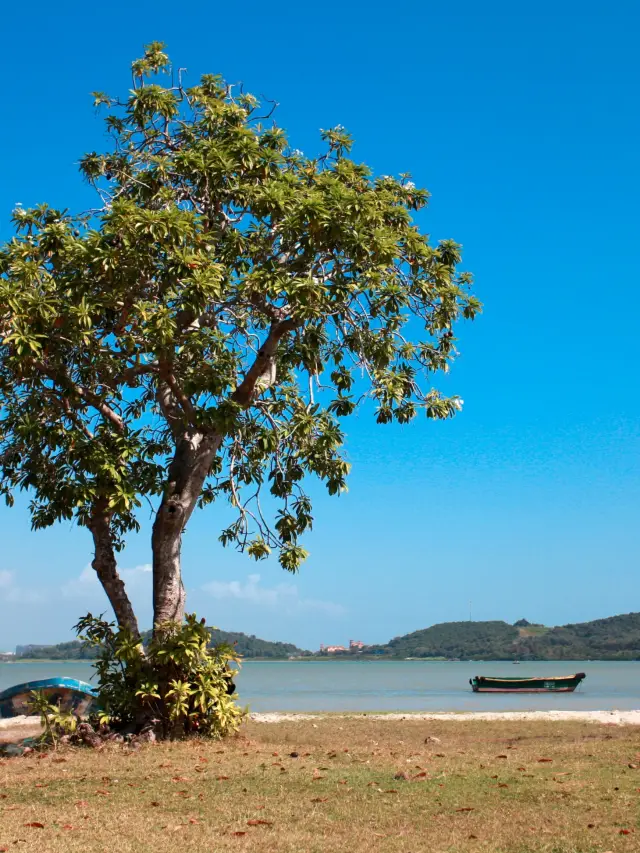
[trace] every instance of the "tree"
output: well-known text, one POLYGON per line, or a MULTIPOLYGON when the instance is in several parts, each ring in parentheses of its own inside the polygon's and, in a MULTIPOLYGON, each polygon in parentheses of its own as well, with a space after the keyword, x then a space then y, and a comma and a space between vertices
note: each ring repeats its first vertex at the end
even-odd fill
POLYGON ((152 537, 154 622, 181 621, 185 610, 180 555, 183 532, 195 508, 225 498, 236 514, 219 538, 261 560, 275 550, 283 568, 294 573, 306 557, 299 538, 312 524, 312 506, 303 484, 313 474, 335 495, 344 489, 349 467, 344 458, 341 421, 368 399, 378 423, 409 422, 422 410, 430 418, 450 418, 462 404, 429 386, 430 374, 447 370, 456 353, 453 324, 478 312, 469 274, 457 272, 461 247, 448 240, 432 246, 410 217, 427 203, 428 193, 415 187, 408 175, 373 177, 370 170, 349 158, 351 139, 342 126, 322 132, 323 153, 313 158, 291 148, 282 129, 271 121, 274 108, 210 75, 188 90, 157 42, 132 64, 133 87, 125 101, 94 92, 95 105, 106 107, 111 150, 84 156, 80 169, 100 198, 97 208, 81 215, 42 206, 12 212, 17 235, 0 249, 0 484, 9 504, 16 488, 29 489, 34 528, 73 518, 93 534, 94 566, 120 624, 138 634, 137 621, 116 565, 127 534, 138 529, 137 511, 149 499, 155 514, 152 537))

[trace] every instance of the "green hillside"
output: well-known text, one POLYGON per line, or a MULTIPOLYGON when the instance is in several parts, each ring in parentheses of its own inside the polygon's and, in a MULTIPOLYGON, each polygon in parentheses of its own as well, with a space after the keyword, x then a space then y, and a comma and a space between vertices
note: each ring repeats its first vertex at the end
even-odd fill
POLYGON ((458 622, 442 623, 394 639, 384 646, 376 647, 373 651, 381 650, 386 654, 396 657, 445 658, 506 658, 512 653, 513 645, 519 635, 518 629, 502 621, 474 622, 458 622))
POLYGON ((521 620, 514 625, 501 621, 441 623, 394 639, 385 645, 368 647, 364 652, 399 658, 456 658, 470 660, 573 660, 595 659, 610 660, 627 660, 640 659, 640 613, 631 613, 593 621, 551 628, 521 620))
MULTIPOLYGON (((256 637, 239 632, 229 632, 218 629, 212 629, 212 644, 225 643, 235 646, 236 650, 246 659, 256 658, 285 659, 292 655, 296 656, 308 654, 289 643, 267 641, 256 637)), ((17 646, 16 651, 16 659, 34 659, 75 660, 94 659, 97 655, 96 649, 87 648, 78 640, 52 645, 37 645, 17 646)), ((149 636, 151 632, 144 632, 143 641, 149 636)))
POLYGON ((519 656, 523 659, 640 659, 640 613, 631 613, 583 623, 571 624, 551 629, 539 637, 523 637, 518 644, 519 656))

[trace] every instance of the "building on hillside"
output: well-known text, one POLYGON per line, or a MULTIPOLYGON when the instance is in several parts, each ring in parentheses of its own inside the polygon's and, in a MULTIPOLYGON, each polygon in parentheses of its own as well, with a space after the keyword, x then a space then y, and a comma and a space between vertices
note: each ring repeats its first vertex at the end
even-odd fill
POLYGON ((343 652, 347 652, 348 650, 347 648, 341 645, 334 645, 330 646, 322 647, 321 650, 327 653, 332 654, 343 652))
POLYGON ((361 650, 364 648, 364 644, 362 641, 358 640, 350 640, 349 643, 349 649, 352 650, 361 650))

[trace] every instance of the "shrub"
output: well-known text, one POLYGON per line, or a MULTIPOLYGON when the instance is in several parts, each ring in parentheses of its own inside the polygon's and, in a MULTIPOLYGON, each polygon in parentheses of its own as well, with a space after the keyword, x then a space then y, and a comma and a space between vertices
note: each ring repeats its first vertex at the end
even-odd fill
POLYGON ((95 664, 99 689, 97 720, 101 725, 108 724, 111 729, 135 731, 152 724, 158 738, 181 737, 196 733, 207 736, 222 737, 238 729, 245 712, 237 705, 232 664, 239 664, 239 657, 231 646, 223 643, 209 648, 210 629, 193 614, 186 616, 183 624, 168 622, 158 626, 146 647, 126 629, 89 614, 76 624, 77 633, 87 645, 98 649, 98 656, 95 664))

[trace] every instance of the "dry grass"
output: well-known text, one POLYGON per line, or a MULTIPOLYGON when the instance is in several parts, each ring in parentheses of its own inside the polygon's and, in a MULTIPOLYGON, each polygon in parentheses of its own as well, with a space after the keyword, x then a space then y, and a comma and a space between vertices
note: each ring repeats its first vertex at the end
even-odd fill
POLYGON ((270 851, 276 853, 456 853, 460 851, 595 853, 639 850, 640 732, 637 728, 568 723, 373 721, 363 717, 271 724, 248 723, 239 737, 225 743, 179 743, 154 746, 132 755, 117 749, 95 753, 84 750, 0 761, 0 850, 129 853, 176 851, 270 851), (427 736, 439 737, 441 743, 424 743, 427 736))

